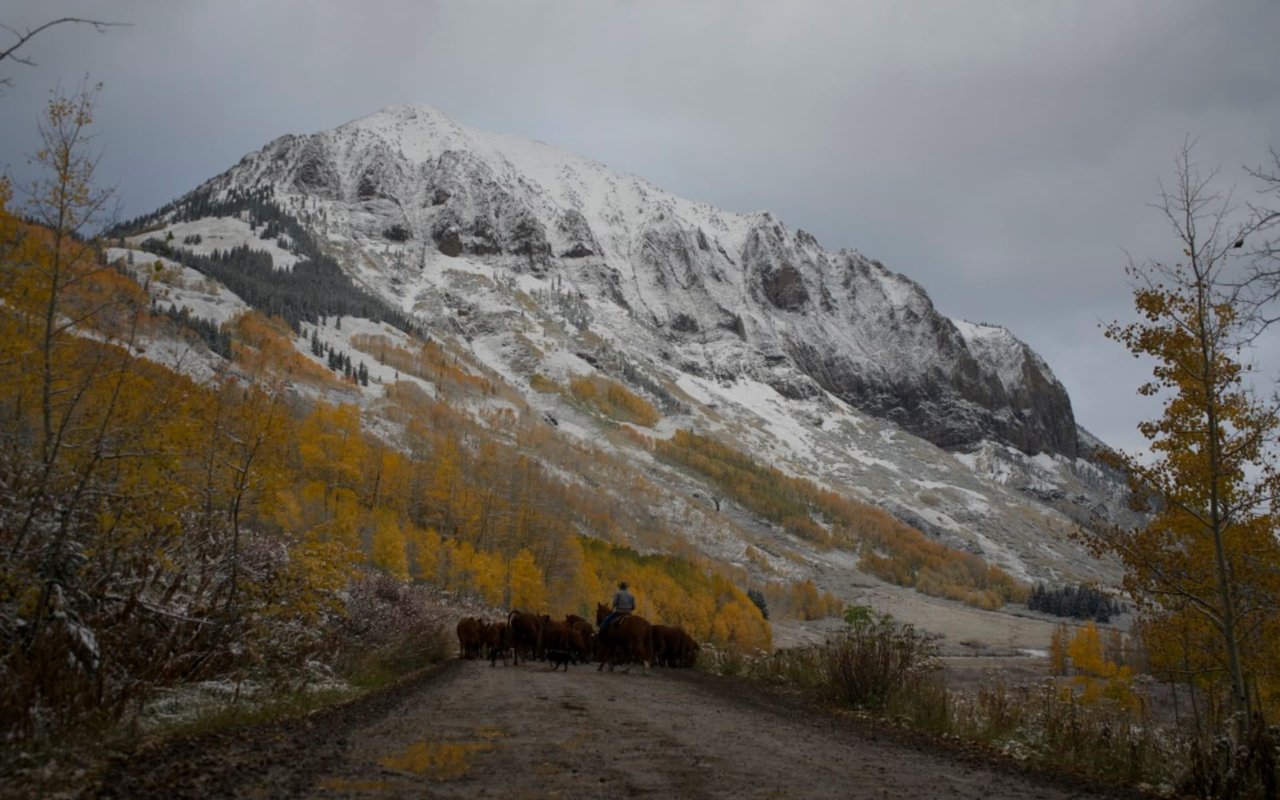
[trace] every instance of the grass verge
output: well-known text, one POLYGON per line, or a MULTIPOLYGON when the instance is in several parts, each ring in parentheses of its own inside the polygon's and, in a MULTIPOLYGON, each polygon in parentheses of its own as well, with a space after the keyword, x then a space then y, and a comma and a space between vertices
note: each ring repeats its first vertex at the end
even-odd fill
POLYGON ((948 689, 932 637, 889 618, 859 614, 856 607, 847 614, 848 628, 822 645, 782 650, 756 656, 704 650, 698 666, 716 674, 740 676, 759 684, 798 691, 829 708, 851 711, 869 720, 924 735, 942 747, 982 753, 987 758, 1015 765, 1018 769, 1155 796, 1262 798, 1277 783, 1275 741, 1214 759, 1212 750, 1185 727, 1155 719, 1150 693, 1137 688, 1125 701, 1083 695, 1076 682, 1050 679, 1031 685, 1009 685, 996 678, 973 692, 948 689), (1253 764, 1269 755, 1269 766, 1253 764))

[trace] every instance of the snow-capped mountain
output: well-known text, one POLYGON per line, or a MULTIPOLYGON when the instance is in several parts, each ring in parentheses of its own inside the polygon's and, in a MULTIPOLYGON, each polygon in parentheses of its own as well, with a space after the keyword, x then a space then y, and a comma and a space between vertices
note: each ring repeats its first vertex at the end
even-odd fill
POLYGON ((279 138, 211 183, 212 190, 271 184, 277 196, 304 200, 331 239, 360 252, 359 273, 366 283, 411 311, 428 311, 437 304, 430 276, 465 262, 538 277, 553 276, 610 317, 601 334, 623 342, 648 341, 683 372, 727 379, 750 375, 790 397, 811 397, 825 390, 866 412, 885 417, 945 448, 965 447, 992 437, 1030 454, 1046 451, 1073 457, 1078 449, 1069 396, 1043 361, 1006 330, 952 321, 937 312, 921 286, 854 251, 826 251, 808 233, 788 228, 769 213, 735 214, 673 196, 637 178, 537 142, 468 130, 428 106, 391 107, 325 132, 279 138))
MULTIPOLYGON (((1069 537, 1073 527, 1095 515, 1126 520, 1123 483, 1085 456, 1098 444, 1076 427, 1067 393, 1041 358, 1003 327, 951 320, 937 312, 921 286, 855 251, 825 251, 810 234, 786 227, 770 213, 736 214, 668 194, 641 179, 541 143, 466 129, 428 106, 392 107, 319 134, 281 137, 133 228, 134 245, 159 234, 197 254, 239 245, 269 254, 278 270, 296 261, 287 236, 262 238, 250 225, 219 210, 229 197, 264 197, 314 238, 359 285, 416 321, 430 336, 456 337, 481 364, 548 415, 566 436, 597 437, 590 420, 562 398, 531 389, 538 376, 564 383, 577 374, 604 373, 627 384, 662 408, 659 436, 681 426, 727 437, 760 460, 883 507, 941 541, 979 553, 1022 577, 1087 577, 1106 573, 1069 537)), ((713 519, 697 546, 744 565, 743 542, 726 542, 713 519)), ((834 569, 846 563, 829 554, 811 554, 834 569)))

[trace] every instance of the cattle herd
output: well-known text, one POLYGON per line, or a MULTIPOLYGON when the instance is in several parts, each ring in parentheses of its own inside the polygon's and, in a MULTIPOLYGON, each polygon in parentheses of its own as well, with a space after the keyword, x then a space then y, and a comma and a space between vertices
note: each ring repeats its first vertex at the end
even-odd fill
MULTIPOLYGON (((652 625, 637 615, 627 615, 609 625, 603 636, 597 634, 596 626, 582 617, 571 614, 561 620, 513 609, 504 620, 488 620, 466 616, 457 623, 460 657, 471 659, 486 657, 494 667, 500 658, 504 664, 513 663, 518 665, 521 659, 548 661, 554 670, 575 663, 600 662, 599 667, 638 663, 647 671, 651 664, 667 667, 688 668, 694 666, 699 648, 697 642, 681 628, 674 626, 652 625)), ((601 604, 597 609, 597 624, 609 613, 609 607, 601 604)))

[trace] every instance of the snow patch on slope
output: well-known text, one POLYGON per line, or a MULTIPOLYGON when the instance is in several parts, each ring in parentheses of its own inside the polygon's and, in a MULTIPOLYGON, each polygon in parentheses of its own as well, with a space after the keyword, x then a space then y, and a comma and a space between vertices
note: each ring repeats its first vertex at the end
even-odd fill
POLYGON ((1047 364, 1003 326, 983 324, 953 319, 953 323, 962 335, 970 351, 977 360, 991 367, 1006 389, 1012 390, 1023 383, 1028 358, 1034 359, 1033 364, 1051 380, 1056 380, 1047 364))
POLYGON ((128 239, 131 244, 139 244, 149 239, 169 240, 172 235, 171 245, 176 248, 187 249, 199 255, 209 256, 215 251, 225 251, 238 247, 246 247, 253 251, 263 252, 271 256, 274 269, 290 269, 301 260, 297 255, 280 246, 276 239, 265 240, 245 221, 238 218, 216 217, 184 222, 176 222, 128 239), (200 242, 186 243, 196 236, 200 236, 200 242))
POLYGON ((189 309, 192 316, 210 321, 219 325, 229 322, 250 309, 248 304, 217 281, 177 262, 144 251, 114 247, 105 249, 105 257, 110 262, 120 261, 139 283, 146 286, 150 295, 160 308, 167 310, 169 305, 189 309))

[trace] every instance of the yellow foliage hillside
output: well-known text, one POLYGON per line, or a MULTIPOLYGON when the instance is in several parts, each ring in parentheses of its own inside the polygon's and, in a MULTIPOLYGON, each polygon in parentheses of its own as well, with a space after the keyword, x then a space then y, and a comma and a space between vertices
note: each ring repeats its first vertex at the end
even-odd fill
POLYGON ((655 440, 653 449, 662 457, 702 475, 742 505, 782 527, 785 531, 824 547, 841 546, 857 550, 861 555, 860 567, 886 580, 930 594, 958 600, 992 610, 1011 600, 1024 600, 1029 589, 1004 572, 971 554, 942 545, 877 508, 853 501, 776 469, 759 464, 749 456, 715 440, 680 429, 668 440, 655 440))

